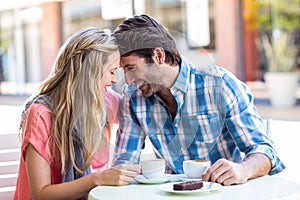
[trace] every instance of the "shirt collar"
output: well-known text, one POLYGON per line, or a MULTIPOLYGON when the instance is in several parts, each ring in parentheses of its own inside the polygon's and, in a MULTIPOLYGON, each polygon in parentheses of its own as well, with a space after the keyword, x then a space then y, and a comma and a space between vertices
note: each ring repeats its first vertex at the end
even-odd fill
POLYGON ((180 91, 186 93, 188 89, 189 83, 190 72, 191 68, 189 64, 183 59, 182 58, 181 63, 179 73, 175 83, 170 89, 173 94, 177 91, 179 90, 180 91))

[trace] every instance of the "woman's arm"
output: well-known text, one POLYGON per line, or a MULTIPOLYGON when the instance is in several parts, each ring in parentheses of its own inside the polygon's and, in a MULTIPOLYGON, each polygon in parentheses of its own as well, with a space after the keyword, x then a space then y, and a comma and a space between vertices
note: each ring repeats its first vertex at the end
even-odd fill
POLYGON ((64 183, 56 184, 51 185, 51 171, 49 163, 37 152, 33 146, 29 144, 26 150, 26 166, 31 193, 32 199, 76 199, 81 197, 85 195, 94 187, 98 185, 125 185, 132 181, 137 174, 140 170, 138 166, 134 166, 122 165, 106 170, 102 172, 96 172, 76 180, 64 183))

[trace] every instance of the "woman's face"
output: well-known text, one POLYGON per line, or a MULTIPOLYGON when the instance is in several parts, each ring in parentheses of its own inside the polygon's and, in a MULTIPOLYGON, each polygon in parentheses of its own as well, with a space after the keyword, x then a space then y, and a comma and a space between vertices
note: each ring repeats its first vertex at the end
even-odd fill
POLYGON ((107 90, 107 87, 111 86, 112 83, 116 83, 117 81, 116 71, 119 66, 120 62, 120 57, 118 56, 120 55, 116 56, 117 54, 114 55, 114 56, 110 56, 110 60, 112 57, 113 61, 113 62, 108 65, 103 72, 103 75, 101 81, 101 85, 104 92, 108 91, 107 90))

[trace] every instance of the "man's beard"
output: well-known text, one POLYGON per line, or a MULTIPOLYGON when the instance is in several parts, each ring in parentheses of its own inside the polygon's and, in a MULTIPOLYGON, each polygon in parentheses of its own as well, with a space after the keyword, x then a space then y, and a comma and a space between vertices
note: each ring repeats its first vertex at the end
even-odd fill
POLYGON ((139 88, 142 93, 142 96, 146 98, 151 96, 154 92, 151 88, 151 85, 149 84, 145 84, 139 88))

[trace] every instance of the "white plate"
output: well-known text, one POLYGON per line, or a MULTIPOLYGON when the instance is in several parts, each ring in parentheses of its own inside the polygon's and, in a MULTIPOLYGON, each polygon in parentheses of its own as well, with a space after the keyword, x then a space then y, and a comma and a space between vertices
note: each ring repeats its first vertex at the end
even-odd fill
POLYGON ((183 194, 189 194, 200 193, 212 191, 220 189, 223 186, 217 183, 209 182, 204 182, 203 180, 203 187, 199 189, 195 190, 182 190, 184 191, 177 190, 173 190, 173 185, 177 183, 181 183, 182 182, 178 182, 168 183, 164 184, 159 187, 161 190, 172 193, 183 194))
POLYGON ((143 175, 139 175, 135 177, 135 179, 138 183, 149 184, 155 184, 168 182, 170 178, 170 175, 164 175, 164 177, 160 178, 152 179, 148 179, 143 176, 143 175))

